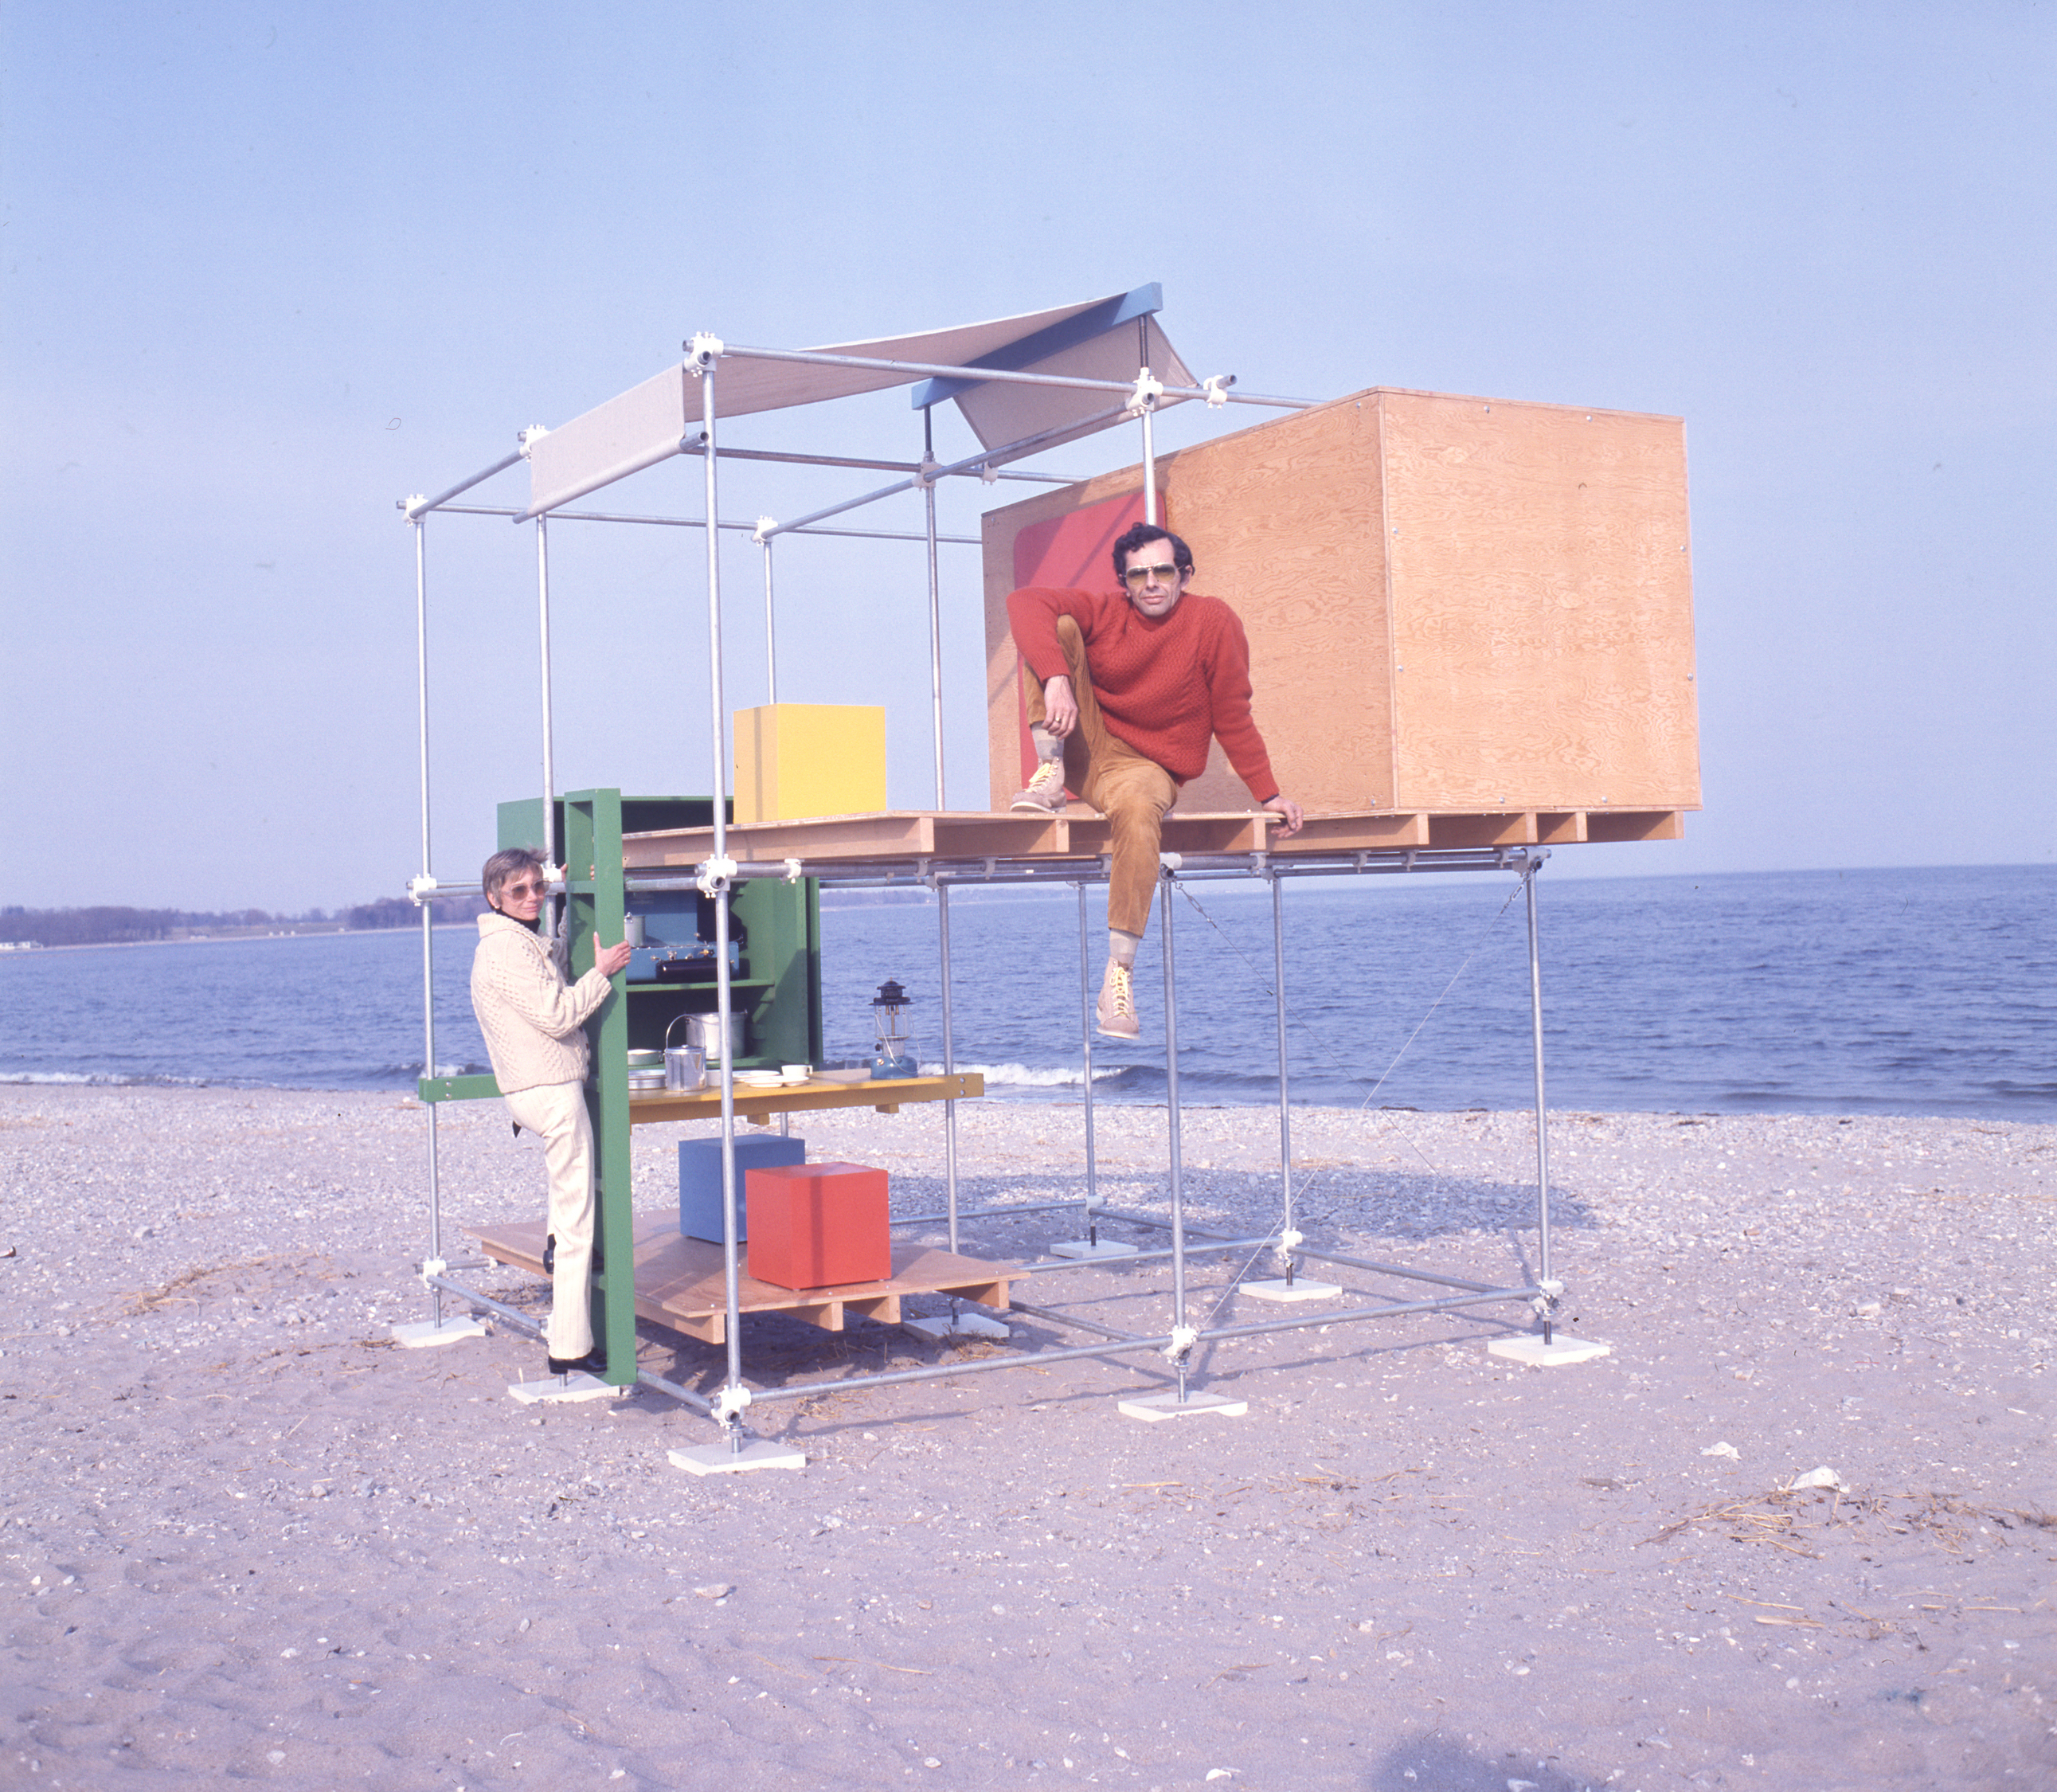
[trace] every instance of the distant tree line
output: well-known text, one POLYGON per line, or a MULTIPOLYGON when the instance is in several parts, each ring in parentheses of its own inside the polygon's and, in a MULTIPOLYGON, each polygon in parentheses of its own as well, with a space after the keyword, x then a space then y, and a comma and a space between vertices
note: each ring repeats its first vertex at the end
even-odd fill
MULTIPOLYGON (((258 909, 208 912, 102 906, 50 910, 0 906, 0 941, 31 942, 46 947, 159 941, 184 934, 276 930, 371 930, 418 926, 420 911, 406 898, 389 898, 330 911, 315 908, 296 914, 274 913, 258 909)), ((445 922, 470 918, 485 910, 482 898, 439 898, 435 904, 437 921, 445 922)))

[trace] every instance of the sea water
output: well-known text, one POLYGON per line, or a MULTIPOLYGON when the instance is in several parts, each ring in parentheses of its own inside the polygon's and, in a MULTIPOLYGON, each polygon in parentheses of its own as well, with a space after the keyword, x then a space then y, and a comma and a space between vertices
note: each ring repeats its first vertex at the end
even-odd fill
MULTIPOLYGON (((1548 1104, 1552 1109, 1948 1114, 2057 1120, 2057 868, 2002 866, 1586 880, 1539 874, 1537 900, 1548 1104)), ((410 1088, 426 1061, 422 935, 408 930, 0 954, 0 1080, 368 1089, 410 1088)), ((1286 880, 1280 888, 1288 1088, 1295 1102, 1433 1108, 1532 1107, 1535 1098, 1528 937, 1520 880, 1488 872, 1286 880)), ((984 1072, 991 1093, 1077 1098, 1084 1074, 1080 906, 1074 889, 959 888, 950 897, 952 1061, 984 1072)), ((1228 1104, 1276 1102, 1280 1061, 1272 894, 1259 882, 1191 881, 1172 891, 1181 1100, 1228 1104)), ((876 985, 896 978, 914 998, 906 1021, 925 1068, 945 1056, 937 906, 828 894, 822 912, 825 1057, 870 1055, 876 985)), ((1096 1098, 1161 1103, 1166 1089, 1161 909, 1137 963, 1141 1041, 1092 1042, 1096 1098)), ((442 1072, 486 1068, 467 995, 474 927, 434 931, 434 1064, 442 1072)), ((1088 999, 1104 961, 1104 893, 1085 895, 1088 999)))

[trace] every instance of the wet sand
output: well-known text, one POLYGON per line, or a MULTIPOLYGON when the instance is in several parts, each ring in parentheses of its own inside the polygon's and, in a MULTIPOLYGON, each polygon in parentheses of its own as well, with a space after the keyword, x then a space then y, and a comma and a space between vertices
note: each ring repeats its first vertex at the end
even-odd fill
MULTIPOLYGON (((709 1423, 656 1394, 534 1410, 505 1391, 541 1371, 541 1346, 512 1330, 438 1350, 394 1349, 387 1328, 426 1313, 423 1114, 395 1096, 0 1088, 0 1414, 7 1445, 0 1562, 7 1598, 0 1786, 167 1787, 205 1774, 297 1787, 1066 1786, 1442 1789, 2023 1787, 2057 1783, 2057 1474, 2051 1449, 2057 1128, 1964 1120, 1553 1115, 1562 1325, 1613 1354, 1571 1368, 1524 1370, 1487 1354, 1520 1309, 1316 1328, 1208 1347, 1199 1378, 1249 1413, 1146 1425, 1119 1414, 1116 1398, 1163 1383, 1160 1359, 1072 1362, 842 1392, 836 1378, 1081 1341, 1046 1321, 1017 1318, 1009 1342, 938 1345, 865 1322, 838 1335, 769 1318, 745 1326, 750 1378, 822 1391, 752 1409, 751 1426, 806 1450, 806 1469, 699 1480, 668 1465, 668 1449, 711 1440, 709 1423), (1782 1491, 1820 1466, 1841 1488, 1782 1491)), ((1535 1267, 1532 1136, 1525 1116, 1302 1111, 1294 1128, 1310 1242, 1496 1284, 1535 1267)), ((1076 1108, 990 1101, 961 1110, 966 1204, 1075 1196, 1083 1171, 1076 1108)), ((540 1210, 540 1153, 488 1104, 443 1110, 446 1254, 462 1252, 462 1226, 540 1210)), ((1184 1143, 1195 1224, 1263 1231, 1278 1210, 1276 1119, 1260 1109, 1194 1113, 1184 1143)), ((940 1113, 808 1116, 811 1151, 889 1168, 902 1211, 941 1205, 940 1113)), ((1136 1267, 1039 1283, 1028 1298, 1155 1330, 1169 1323, 1168 1269, 1136 1267)), ((1163 1112, 1103 1109, 1099 1167, 1115 1200, 1162 1210, 1163 1112)), ((1194 1263, 1195 1318, 1271 1316, 1230 1283, 1276 1270, 1243 1252, 1194 1263)), ((968 1251, 1030 1258, 1077 1226, 1060 1215, 966 1227, 968 1251)), ((641 1365, 711 1392, 722 1353, 644 1327, 641 1365)), ((676 1128, 638 1131, 640 1206, 666 1205, 676 1128)), ((540 1314, 540 1285, 489 1269, 477 1286, 540 1314)))

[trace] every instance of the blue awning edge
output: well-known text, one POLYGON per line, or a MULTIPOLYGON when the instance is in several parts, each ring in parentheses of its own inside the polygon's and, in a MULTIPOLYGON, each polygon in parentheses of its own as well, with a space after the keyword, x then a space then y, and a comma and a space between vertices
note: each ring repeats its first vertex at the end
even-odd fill
MULTIPOLYGON (((1023 371, 1056 355, 1108 333, 1125 323, 1155 315, 1163 307, 1162 283, 1153 282, 1104 300, 1077 314, 978 358, 969 365, 1007 372, 1023 371)), ((983 383, 969 378, 938 377, 923 379, 911 388, 912 407, 918 410, 957 398, 983 383)))

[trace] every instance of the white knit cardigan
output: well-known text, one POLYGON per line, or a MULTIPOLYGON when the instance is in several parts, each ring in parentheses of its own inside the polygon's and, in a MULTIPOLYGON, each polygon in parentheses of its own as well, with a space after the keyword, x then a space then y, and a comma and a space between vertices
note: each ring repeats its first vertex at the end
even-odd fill
POLYGON ((495 911, 478 918, 480 939, 471 972, 472 1001, 502 1094, 545 1085, 583 1082, 589 1057, 583 1023, 600 1008, 611 991, 611 982, 595 968, 568 988, 545 942, 531 927, 495 911))

